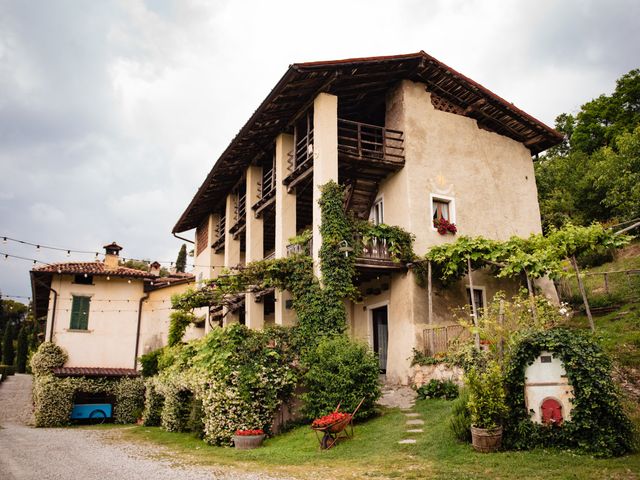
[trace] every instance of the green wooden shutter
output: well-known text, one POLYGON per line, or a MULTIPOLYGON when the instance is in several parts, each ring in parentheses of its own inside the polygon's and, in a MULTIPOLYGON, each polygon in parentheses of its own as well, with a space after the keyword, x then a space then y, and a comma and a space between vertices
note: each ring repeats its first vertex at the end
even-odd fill
POLYGON ((90 297, 77 296, 73 296, 70 329, 75 329, 86 330, 88 327, 88 320, 90 304, 90 297))

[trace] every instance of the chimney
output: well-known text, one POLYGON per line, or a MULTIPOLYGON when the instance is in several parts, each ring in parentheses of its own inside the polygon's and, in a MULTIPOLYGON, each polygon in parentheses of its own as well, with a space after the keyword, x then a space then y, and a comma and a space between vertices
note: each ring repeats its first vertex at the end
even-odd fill
POLYGON ((161 265, 159 262, 155 261, 150 265, 149 273, 154 276, 159 277, 160 275, 160 271, 161 265))
POLYGON ((118 268, 119 264, 119 253, 122 247, 118 245, 114 241, 110 244, 103 247, 105 250, 105 256, 104 263, 106 269, 114 269, 118 268))

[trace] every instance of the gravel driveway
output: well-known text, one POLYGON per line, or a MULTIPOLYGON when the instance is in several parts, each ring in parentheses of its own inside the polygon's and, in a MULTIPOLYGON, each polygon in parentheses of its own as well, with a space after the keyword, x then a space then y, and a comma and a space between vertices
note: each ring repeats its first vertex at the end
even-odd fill
POLYGON ((163 448, 112 440, 117 432, 106 430, 89 430, 74 428, 38 429, 25 425, 25 421, 30 418, 31 408, 30 394, 31 378, 27 375, 16 375, 0 385, 0 480, 71 480, 75 479, 96 480, 126 479, 131 480, 219 480, 235 479, 242 480, 266 480, 274 477, 256 473, 249 473, 224 468, 181 465, 179 459, 169 460, 163 448))

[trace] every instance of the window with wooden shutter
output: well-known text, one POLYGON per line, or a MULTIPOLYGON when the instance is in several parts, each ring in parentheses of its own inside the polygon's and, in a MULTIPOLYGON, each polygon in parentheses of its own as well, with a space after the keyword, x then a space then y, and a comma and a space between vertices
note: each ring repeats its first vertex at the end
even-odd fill
POLYGON ((70 326, 70 329, 75 330, 88 330, 88 320, 90 305, 90 297, 84 296, 73 296, 70 326))

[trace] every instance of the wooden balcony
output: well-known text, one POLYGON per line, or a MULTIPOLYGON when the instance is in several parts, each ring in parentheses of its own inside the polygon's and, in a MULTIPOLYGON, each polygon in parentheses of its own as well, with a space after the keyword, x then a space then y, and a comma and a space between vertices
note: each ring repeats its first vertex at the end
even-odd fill
POLYGON ((356 258, 356 267, 360 269, 387 270, 401 270, 407 267, 402 263, 394 260, 389 251, 386 239, 371 237, 365 244, 361 238, 355 238, 353 242, 361 244, 361 248, 356 258))
MULTIPOLYGON (((404 140, 402 131, 389 129, 379 126, 342 119, 338 119, 338 159, 341 164, 346 164, 357 172, 359 168, 370 177, 383 178, 390 172, 400 170, 404 165, 404 140)), ((299 184, 312 175, 313 169, 313 131, 312 127, 306 134, 296 139, 293 151, 289 155, 289 175, 282 181, 290 192, 299 184)))

